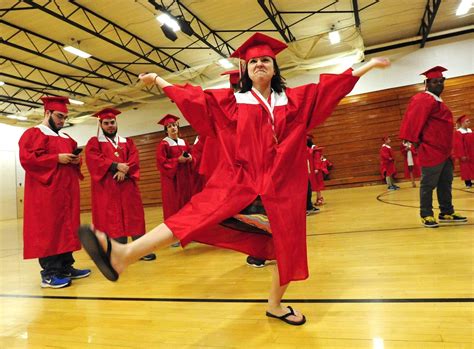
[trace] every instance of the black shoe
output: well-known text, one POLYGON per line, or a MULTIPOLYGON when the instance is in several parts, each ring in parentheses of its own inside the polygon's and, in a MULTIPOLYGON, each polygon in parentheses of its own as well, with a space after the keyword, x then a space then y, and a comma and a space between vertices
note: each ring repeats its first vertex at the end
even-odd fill
POLYGON ((448 214, 441 214, 440 212, 439 217, 439 222, 442 223, 449 223, 447 224, 456 223, 465 223, 467 222, 467 218, 456 213, 448 214))
POLYGON ((435 218, 432 216, 421 217, 422 223, 423 225, 428 228, 438 228, 439 226, 438 222, 436 222, 435 218))
POLYGON ((253 267, 258 268, 264 267, 265 265, 266 260, 265 259, 261 259, 255 258, 251 256, 248 256, 246 260, 247 264, 253 267))
POLYGON ((140 260, 147 261, 151 261, 156 259, 156 254, 152 253, 150 254, 149 254, 140 258, 140 260))
POLYGON ((306 209, 306 214, 307 216, 315 214, 320 212, 320 209, 316 207, 313 206, 311 209, 307 210, 306 209))

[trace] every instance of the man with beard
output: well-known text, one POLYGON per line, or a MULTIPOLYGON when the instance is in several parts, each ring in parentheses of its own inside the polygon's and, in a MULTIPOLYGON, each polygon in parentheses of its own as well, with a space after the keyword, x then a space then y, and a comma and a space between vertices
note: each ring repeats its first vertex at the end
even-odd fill
POLYGON ((429 228, 435 228, 440 226, 434 217, 432 202, 433 191, 436 187, 440 211, 438 218, 440 223, 463 223, 468 222, 466 218, 454 212, 452 201, 453 162, 451 156, 453 141, 453 115, 440 96, 443 91, 445 78, 442 73, 448 69, 437 65, 421 74, 426 76, 425 85, 425 91, 417 94, 411 98, 401 125, 400 138, 414 144, 418 151, 422 175, 420 186, 420 214, 423 225, 429 228))
MULTIPOLYGON (((144 211, 138 185, 139 175, 139 158, 137 149, 132 139, 122 137, 117 134, 117 123, 116 116, 122 112, 112 108, 106 108, 93 115, 98 118, 99 126, 99 132, 97 137, 91 137, 86 146, 86 161, 91 177, 92 203, 92 215, 93 223, 97 228, 105 231, 118 242, 126 243, 130 235, 134 241, 145 233, 144 211)), ((149 261, 156 259, 156 255, 152 253, 143 257, 142 260, 149 261)))
POLYGON ((71 279, 85 278, 91 273, 89 269, 80 270, 73 267, 75 261, 72 254, 81 248, 77 234, 77 230, 80 224, 80 210, 79 179, 83 179, 80 169, 80 158, 77 149, 77 143, 68 135, 60 131, 63 127, 68 116, 67 105, 70 101, 65 97, 41 97, 44 105, 44 121, 39 125, 28 129, 19 140, 20 162, 25 171, 24 223, 23 227, 24 253, 24 259, 38 258, 42 268, 41 275, 42 279, 41 287, 60 288, 71 285, 71 279))

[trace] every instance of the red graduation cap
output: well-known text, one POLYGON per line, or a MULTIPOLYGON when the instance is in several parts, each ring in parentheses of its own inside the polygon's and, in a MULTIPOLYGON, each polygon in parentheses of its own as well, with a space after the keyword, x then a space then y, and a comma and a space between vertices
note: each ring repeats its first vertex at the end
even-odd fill
POLYGON ((168 124, 172 123, 177 122, 175 121, 179 120, 179 117, 177 117, 171 114, 166 114, 162 119, 158 121, 158 124, 160 124, 164 126, 165 128, 168 124))
POLYGON ((56 111, 63 113, 68 113, 67 103, 68 105, 70 100, 66 97, 58 96, 45 96, 41 97, 42 103, 43 101, 45 111, 49 110, 56 111))
POLYGON ((94 114, 93 115, 99 119, 101 121, 105 119, 116 119, 116 116, 120 114, 122 112, 118 110, 113 108, 106 108, 99 111, 94 114))
POLYGON ((463 115, 461 116, 457 119, 456 123, 461 124, 465 121, 470 119, 469 118, 467 115, 463 115))
POLYGON ((312 134, 307 134, 307 140, 314 140, 314 138, 312 134))
POLYGON ((252 58, 266 56, 270 57, 275 58, 277 54, 289 46, 284 43, 278 40, 263 34, 257 32, 244 42, 236 51, 232 53, 230 57, 239 58, 244 60, 247 62, 252 58))
POLYGON ((447 69, 441 66, 436 66, 420 74, 421 75, 425 75, 427 79, 439 78, 443 77, 443 76, 442 72, 447 71, 447 69))
POLYGON ((237 69, 235 70, 226 71, 220 74, 221 75, 229 75, 229 81, 231 85, 235 85, 239 83, 240 77, 240 71, 237 69))

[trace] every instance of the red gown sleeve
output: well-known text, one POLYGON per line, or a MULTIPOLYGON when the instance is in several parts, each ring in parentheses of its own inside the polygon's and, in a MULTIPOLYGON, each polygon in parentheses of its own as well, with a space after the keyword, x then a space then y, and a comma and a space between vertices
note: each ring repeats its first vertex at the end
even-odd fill
POLYGON ((129 170, 128 175, 129 177, 134 179, 135 180, 139 180, 140 175, 139 168, 139 153, 132 139, 128 138, 127 139, 127 145, 129 149, 129 152, 127 162, 129 166, 129 170))
POLYGON ((58 154, 47 154, 47 144, 48 138, 43 135, 40 130, 34 128, 26 130, 19 140, 19 151, 20 161, 22 166, 28 174, 43 184, 49 184, 51 181, 58 168, 58 154))
POLYGON ((419 93, 411 98, 401 124, 399 136, 401 140, 407 140, 414 143, 420 143, 421 139, 420 138, 423 128, 432 110, 434 99, 425 93, 419 93))
POLYGON ((304 85, 293 89, 298 99, 303 106, 302 115, 308 131, 313 128, 322 123, 329 117, 340 101, 343 98, 351 91, 360 78, 352 75, 352 69, 348 69, 343 74, 320 74, 320 83, 304 85))
POLYGON ((97 137, 92 137, 88 142, 86 146, 86 163, 88 168, 91 175, 92 180, 97 182, 103 179, 104 176, 108 173, 109 169, 113 162, 112 160, 105 157, 101 151, 99 142, 97 137))
POLYGON ((195 129, 199 135, 215 136, 214 126, 215 122, 209 110, 207 103, 207 97, 205 92, 198 86, 194 86, 187 84, 183 86, 176 85, 168 86, 163 89, 167 96, 174 102, 175 102, 182 114, 191 125, 195 129))
POLYGON ((161 174, 165 175, 170 178, 174 178, 176 174, 178 167, 178 158, 169 158, 168 156, 169 150, 168 152, 169 147, 166 141, 161 141, 157 146, 156 155, 157 167, 161 174))

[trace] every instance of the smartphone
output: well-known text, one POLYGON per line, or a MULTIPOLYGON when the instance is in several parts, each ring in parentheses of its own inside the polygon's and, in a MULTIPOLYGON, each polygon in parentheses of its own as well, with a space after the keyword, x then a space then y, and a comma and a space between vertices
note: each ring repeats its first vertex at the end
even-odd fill
POLYGON ((83 150, 83 148, 75 148, 77 149, 73 150, 72 154, 77 155, 79 155, 83 150))

